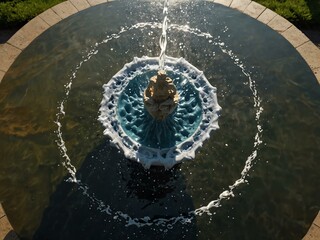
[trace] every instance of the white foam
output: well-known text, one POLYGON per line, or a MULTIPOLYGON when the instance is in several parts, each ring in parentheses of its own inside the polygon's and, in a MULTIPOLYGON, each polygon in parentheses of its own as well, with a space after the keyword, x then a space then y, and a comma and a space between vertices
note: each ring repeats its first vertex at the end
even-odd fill
POLYGON ((175 223, 187 224, 191 222, 195 216, 200 216, 205 213, 211 215, 211 209, 217 208, 221 207, 222 202, 236 195, 232 192, 241 185, 247 183, 247 177, 259 152, 259 146, 263 143, 262 138, 263 127, 260 124, 260 118, 263 111, 262 102, 259 96, 255 81, 251 77, 250 73, 246 70, 245 66, 233 52, 227 49, 225 43, 221 41, 219 35, 215 38, 209 33, 202 32, 198 29, 192 28, 186 25, 184 26, 171 24, 168 29, 187 32, 199 37, 204 37, 207 39, 211 39, 213 45, 219 46, 222 52, 228 55, 241 70, 248 79, 250 89, 252 93, 254 101, 253 107, 256 111, 255 118, 257 131, 253 140, 252 151, 245 161, 245 163, 238 179, 233 184, 229 186, 227 190, 220 194, 218 198, 209 202, 208 204, 201 206, 194 210, 187 213, 186 216, 178 216, 166 219, 164 218, 151 219, 147 216, 140 218, 134 218, 120 211, 116 211, 102 201, 95 197, 95 194, 90 192, 90 188, 85 184, 76 179, 76 168, 72 165, 72 161, 68 155, 61 129, 63 119, 65 114, 64 110, 64 106, 68 98, 68 96, 72 88, 72 82, 76 79, 78 71, 84 63, 90 59, 94 55, 99 53, 95 49, 102 44, 107 44, 108 42, 120 37, 122 33, 135 29, 146 28, 144 27, 157 28, 161 28, 161 24, 157 23, 148 22, 146 23, 138 23, 130 27, 123 27, 117 34, 113 34, 102 41, 94 45, 91 51, 84 56, 82 61, 77 65, 71 75, 70 80, 65 87, 66 95, 64 99, 58 103, 58 107, 59 111, 55 122, 57 126, 56 135, 57 133, 57 145, 64 160, 63 165, 68 171, 70 175, 70 180, 77 183, 83 194, 95 204, 97 205, 97 210, 108 215, 123 219, 127 222, 125 226, 133 225, 137 227, 149 226, 153 225, 160 226, 167 228, 171 228, 175 223))
POLYGON ((173 147, 160 149, 144 146, 129 137, 125 132, 121 126, 117 110, 118 100, 121 93, 130 81, 144 72, 159 69, 158 58, 145 57, 139 58, 135 58, 132 62, 127 64, 116 74, 112 78, 108 83, 103 85, 104 91, 103 99, 101 104, 99 120, 105 128, 104 134, 110 137, 112 143, 124 152, 125 157, 141 163, 146 169, 153 165, 162 166, 169 168, 185 159, 194 159, 196 151, 206 139, 210 137, 210 132, 218 128, 218 115, 221 108, 217 103, 216 88, 212 87, 202 72, 182 58, 166 57, 166 63, 165 70, 168 71, 181 73, 190 83, 194 85, 200 96, 202 108, 202 120, 194 133, 184 141, 173 147))

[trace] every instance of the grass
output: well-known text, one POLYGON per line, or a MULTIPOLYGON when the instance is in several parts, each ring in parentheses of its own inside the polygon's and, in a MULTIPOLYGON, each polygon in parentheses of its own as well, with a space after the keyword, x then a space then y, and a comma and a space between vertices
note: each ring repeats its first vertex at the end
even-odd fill
POLYGON ((0 29, 21 26, 42 12, 55 5, 65 0, 0 0, 0 29))
POLYGON ((320 0, 255 0, 259 3, 274 11, 288 20, 294 24, 306 27, 312 25, 320 25, 320 0))
MULTIPOLYGON (((265 6, 269 8, 290 21, 295 24, 305 27, 315 25, 320 26, 320 0, 255 0, 265 6)), ((42 12, 51 7, 65 0, 0 0, 0 29, 21 26, 42 12)))

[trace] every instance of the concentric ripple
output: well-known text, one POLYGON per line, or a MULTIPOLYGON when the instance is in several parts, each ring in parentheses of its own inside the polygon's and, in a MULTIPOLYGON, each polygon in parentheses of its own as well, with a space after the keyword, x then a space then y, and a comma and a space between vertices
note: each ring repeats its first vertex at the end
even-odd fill
POLYGON ((180 25, 170 24, 169 30, 186 32, 198 37, 207 39, 209 43, 219 47, 222 53, 227 55, 248 79, 248 86, 252 94, 253 100, 253 108, 255 112, 256 132, 253 141, 251 152, 245 161, 242 171, 239 174, 239 178, 228 186, 216 198, 201 206, 196 209, 182 215, 168 218, 158 217, 160 218, 151 218, 147 216, 141 218, 137 218, 112 208, 113 207, 97 198, 94 193, 90 191, 90 187, 86 184, 81 182, 76 176, 77 169, 73 165, 68 153, 63 136, 62 129, 62 121, 66 113, 63 108, 68 100, 69 93, 72 89, 72 83, 77 80, 77 73, 80 68, 93 57, 99 53, 98 48, 100 44, 105 44, 120 37, 125 32, 135 29, 142 29, 148 27, 161 29, 160 23, 146 22, 148 23, 138 23, 130 27, 124 27, 119 32, 107 37, 106 39, 98 43, 84 56, 82 61, 76 66, 69 81, 65 86, 65 97, 62 101, 58 103, 58 111, 56 120, 57 128, 56 132, 57 136, 57 144, 64 160, 61 164, 66 168, 70 175, 69 181, 77 184, 80 191, 89 199, 96 208, 99 211, 113 217, 115 219, 120 218, 126 221, 126 226, 134 225, 138 227, 157 225, 168 229, 172 228, 176 223, 189 224, 195 216, 200 216, 205 213, 211 215, 211 209, 220 207, 223 201, 235 196, 233 191, 238 187, 247 181, 246 179, 253 165, 254 161, 258 155, 259 147, 262 143, 262 134, 263 130, 260 124, 260 117, 263 111, 261 104, 261 100, 255 82, 240 59, 230 49, 229 50, 219 38, 215 38, 209 33, 203 32, 198 29, 180 25))

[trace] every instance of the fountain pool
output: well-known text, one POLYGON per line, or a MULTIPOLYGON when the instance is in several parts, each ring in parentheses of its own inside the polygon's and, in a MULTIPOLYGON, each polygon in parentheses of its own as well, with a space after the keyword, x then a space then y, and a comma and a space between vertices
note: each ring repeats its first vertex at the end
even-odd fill
POLYGON ((104 92, 102 87, 127 63, 138 57, 159 55, 158 41, 161 31, 162 3, 149 1, 115 1, 85 10, 62 21, 43 33, 22 52, 6 74, 1 84, 0 97, 1 112, 0 143, 1 149, 0 198, 14 228, 22 238, 31 239, 199 239, 301 239, 319 208, 318 180, 320 148, 318 120, 320 97, 319 86, 311 70, 294 48, 282 37, 264 25, 239 12, 211 2, 200 1, 190 2, 179 1, 170 5, 167 54, 175 58, 182 57, 203 72, 211 85, 216 87, 219 104, 223 110, 219 119, 220 130, 212 132, 211 136, 196 153, 194 161, 187 161, 168 170, 156 168, 145 169, 140 165, 125 158, 122 152, 110 145, 110 140, 103 135, 104 128, 98 120, 100 104, 104 92))
POLYGON ((212 87, 202 72, 194 67, 184 59, 166 58, 166 72, 173 81, 179 96, 179 100, 176 109, 163 120, 154 119, 145 108, 143 99, 144 91, 147 87, 151 77, 156 75, 159 65, 159 58, 142 57, 144 58, 135 58, 133 62, 128 64, 107 83, 103 86, 104 90, 104 96, 101 104, 99 120, 106 128, 104 132, 111 139, 113 143, 123 151, 125 156, 140 163, 146 168, 150 168, 150 166, 162 166, 168 169, 179 163, 185 159, 194 159, 196 151, 210 135, 210 131, 218 129, 218 119, 221 108, 217 103, 216 88, 212 87))

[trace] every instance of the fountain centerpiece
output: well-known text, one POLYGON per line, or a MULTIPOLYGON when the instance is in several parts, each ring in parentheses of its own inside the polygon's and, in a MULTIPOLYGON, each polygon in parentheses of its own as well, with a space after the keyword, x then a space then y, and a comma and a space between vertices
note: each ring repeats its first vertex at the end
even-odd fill
POLYGON ((179 98, 177 91, 172 79, 166 75, 165 71, 159 70, 157 74, 151 78, 147 88, 144 92, 144 101, 145 107, 152 117, 158 120, 162 121, 170 114, 174 111, 177 105, 179 98))
POLYGON ((168 19, 168 0, 164 0, 162 32, 159 42, 161 51, 158 58, 136 58, 121 70, 104 86, 105 92, 101 105, 99 119, 106 128, 104 134, 109 136, 114 144, 122 150, 127 158, 140 162, 144 167, 148 168, 152 165, 159 165, 169 169, 183 159, 193 159, 196 151, 209 136, 211 130, 219 128, 217 121, 220 108, 217 102, 216 88, 211 85, 202 72, 183 59, 169 58, 166 54, 168 19))
POLYGON ((99 120, 105 128, 104 134, 110 137, 112 143, 124 152, 125 157, 141 163, 146 168, 155 165, 170 168, 184 159, 193 159, 198 148, 202 146, 204 140, 209 139, 211 131, 219 128, 218 119, 221 108, 217 101, 216 88, 212 86, 201 71, 182 58, 166 57, 165 73, 159 69, 159 58, 144 57, 135 59, 131 62, 125 65, 108 83, 103 85, 104 91, 103 99, 101 103, 99 120))

